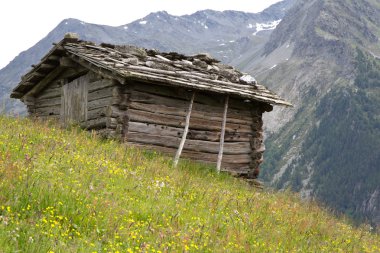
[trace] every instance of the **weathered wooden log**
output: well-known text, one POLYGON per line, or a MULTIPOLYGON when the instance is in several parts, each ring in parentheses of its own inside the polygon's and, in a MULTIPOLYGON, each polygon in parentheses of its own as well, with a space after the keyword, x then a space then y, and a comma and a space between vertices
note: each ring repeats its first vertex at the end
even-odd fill
MULTIPOLYGON (((141 82, 135 82, 134 89, 136 91, 165 97, 169 97, 187 101, 189 100, 191 96, 187 91, 187 89, 180 87, 174 87, 170 86, 158 85, 154 84, 154 85, 141 82)), ((195 100, 196 103, 201 104, 218 107, 221 110, 224 103, 222 96, 212 96, 212 93, 200 92, 197 96, 195 100)), ((248 103, 244 102, 244 100, 236 98, 230 98, 230 108, 241 110, 242 109, 248 113, 249 113, 249 108, 253 106, 253 103, 248 103)))
MULTIPOLYGON (((247 124, 251 124, 252 122, 252 118, 250 114, 245 111, 237 109, 234 109, 229 107, 227 117, 227 123, 230 119, 236 122, 247 124)), ((200 104, 195 103, 194 106, 194 112, 199 113, 207 115, 213 115, 218 118, 223 114, 223 106, 219 106, 219 107, 200 104)))
POLYGON ((257 152, 254 150, 253 149, 251 154, 252 160, 262 160, 263 156, 263 152, 257 152))
POLYGON ((49 86, 40 93, 36 98, 37 100, 40 99, 47 99, 52 98, 61 97, 62 93, 62 87, 51 88, 50 84, 49 86))
POLYGON ((250 141, 251 146, 253 150, 257 152, 261 152, 265 151, 265 148, 263 143, 263 139, 261 138, 255 137, 257 138, 252 137, 250 141))
MULTIPOLYGON (((147 123, 165 125, 175 127, 184 127, 185 121, 183 117, 172 115, 168 115, 148 112, 131 109, 128 109, 129 115, 131 121, 139 122, 143 122, 147 123)), ((220 131, 221 129, 221 125, 213 122, 211 122, 207 119, 200 119, 193 116, 190 120, 190 129, 201 130, 208 130, 215 131, 213 130, 220 131)), ((250 126, 231 123, 226 123, 226 131, 230 132, 243 133, 251 133, 251 128, 250 126)))
POLYGON ((87 120, 90 120, 100 118, 107 116, 108 116, 107 113, 107 107, 99 107, 101 108, 97 108, 92 110, 88 110, 87 115, 87 120))
POLYGON ((189 128, 190 120, 192 109, 193 104, 195 96, 195 92, 193 90, 192 95, 189 105, 188 111, 186 116, 185 127, 182 136, 181 141, 173 161, 174 167, 176 167, 184 146, 189 128))
MULTIPOLYGON (((167 93, 166 96, 161 93, 165 92, 157 92, 159 95, 143 91, 139 91, 139 87, 135 85, 132 92, 131 97, 131 102, 139 102, 145 104, 160 105, 164 106, 177 108, 181 107, 185 111, 187 110, 186 101, 185 99, 189 100, 190 98, 186 98, 186 96, 182 95, 183 99, 180 99, 180 95, 175 96, 176 92, 167 93), (173 93, 173 96, 169 95, 173 93)), ((223 111, 223 103, 216 102, 214 106, 210 104, 212 99, 218 96, 206 96, 200 93, 204 98, 203 103, 198 103, 198 94, 195 99, 193 107, 194 111, 198 111, 201 113, 210 113, 214 115, 218 114, 222 115, 223 111)), ((228 117, 230 118, 246 120, 252 120, 252 116, 249 110, 243 110, 239 109, 229 108, 229 112, 228 117)))
MULTIPOLYGON (((129 131, 127 135, 128 141, 137 143, 155 145, 159 146, 177 148, 180 143, 180 138, 166 136, 148 135, 150 134, 131 132, 129 131)), ((196 140, 186 140, 184 147, 185 150, 189 150, 209 153, 218 154, 219 150, 219 143, 215 142, 196 140)), ((245 142, 233 142, 229 143, 225 143, 224 150, 224 154, 250 154, 251 151, 249 143, 245 142)))
POLYGON ((90 120, 85 121, 87 122, 82 122, 80 125, 85 128, 90 129, 99 129, 106 128, 107 124, 107 117, 101 117, 103 118, 98 118, 90 120))
POLYGON ((30 107, 34 107, 36 103, 36 98, 33 96, 24 96, 22 102, 23 100, 23 103, 29 107, 30 105, 30 107))
MULTIPOLYGON (((49 55, 46 59, 45 61, 51 63, 55 63, 59 62, 60 56, 54 55, 49 55)), ((43 60, 42 58, 41 62, 43 60)))
POLYGON ((100 108, 103 108, 112 105, 112 97, 106 97, 108 98, 104 98, 95 100, 88 102, 87 107, 88 105, 88 110, 92 110, 100 108))
POLYGON ((183 100, 188 101, 191 99, 191 93, 187 92, 187 90, 183 88, 170 87, 162 85, 151 84, 135 81, 133 84, 133 90, 145 93, 167 97, 172 97, 183 100))
POLYGON ((65 71, 62 72, 57 79, 68 79, 69 82, 80 77, 86 76, 87 72, 88 74, 88 69, 85 68, 81 66, 79 66, 75 68, 65 68, 65 71))
POLYGON ((26 94, 33 96, 34 96, 37 94, 44 88, 54 80, 59 75, 64 71, 64 68, 60 68, 58 67, 52 71, 47 75, 36 85, 26 94))
POLYGON ((92 71, 90 71, 87 73, 88 77, 89 84, 103 79, 103 77, 92 71))
POLYGON ((130 108, 143 111, 158 113, 186 117, 187 113, 187 109, 169 106, 158 104, 149 104, 138 102, 131 101, 129 105, 130 108))
POLYGON ((45 77, 45 74, 41 73, 34 71, 36 72, 34 72, 30 75, 28 76, 28 80, 34 82, 32 81, 39 80, 45 77))
POLYGON ((117 118, 109 117, 108 117, 107 118, 106 124, 107 128, 116 129, 118 123, 117 118))
POLYGON ((79 66, 79 64, 71 59, 72 58, 66 57, 61 57, 59 61, 60 62, 60 66, 65 67, 71 68, 75 68, 79 66))
MULTIPOLYGON (((155 135, 178 137, 182 136, 183 128, 171 127, 166 125, 152 124, 147 123, 130 121, 129 124, 129 130, 132 132, 137 132, 150 134, 155 135)), ((199 130, 189 129, 187 137, 189 139, 198 140, 202 140, 216 142, 220 140, 220 131, 213 131, 199 130)), ((238 133, 234 131, 230 132, 226 131, 225 136, 225 142, 250 142, 251 133, 238 133)), ((112 111, 112 116, 115 117, 116 113, 115 111, 112 111)), ((122 115, 120 113, 116 115, 122 115)))
POLYGON ((143 92, 133 90, 130 97, 131 102, 139 102, 147 104, 158 104, 168 106, 184 108, 184 109, 187 108, 188 102, 188 101, 170 97, 166 97, 155 95, 150 94, 143 92))
MULTIPOLYGON (((46 63, 41 63, 43 64, 40 64, 36 70, 39 73, 45 75, 49 73, 53 69, 59 65, 54 65, 46 63)), ((33 65, 32 66, 33 68, 33 65)))
POLYGON ((120 107, 116 105, 110 105, 106 107, 106 114, 107 116, 116 118, 124 116, 127 112, 126 110, 120 109, 120 107))
MULTIPOLYGON (((113 87, 115 85, 113 81, 114 80, 106 79, 100 79, 102 80, 93 81, 95 82, 90 82, 88 85, 88 89, 89 93, 92 92, 99 90, 105 89, 106 88, 113 87)), ((89 78, 91 77, 90 75, 89 78)))
POLYGON ((60 113, 61 109, 59 105, 57 106, 53 106, 45 107, 39 108, 41 107, 36 107, 34 110, 34 114, 37 116, 43 116, 56 115, 60 115, 60 113))
POLYGON ((109 97, 113 97, 113 91, 114 87, 112 86, 105 88, 94 91, 88 93, 88 102, 100 99, 109 97))
MULTIPOLYGON (((209 163, 216 164, 217 158, 217 154, 200 152, 184 149, 183 149, 181 157, 191 159, 209 163)), ((223 158, 222 164, 229 164, 230 167, 236 167, 242 164, 248 169, 249 165, 251 161, 249 154, 235 154, 231 155, 226 153, 223 158)), ((131 145, 145 149, 157 151, 171 156, 174 155, 177 149, 174 147, 172 148, 168 147, 158 146, 147 144, 143 144, 135 142, 128 142, 127 145, 131 145)))
MULTIPOLYGON (((65 84, 65 80, 63 79, 58 79, 53 81, 44 89, 46 90, 58 88, 63 88, 61 87, 65 84)), ((45 91, 40 92, 42 93, 45 91)))
POLYGON ((229 95, 226 95, 224 109, 222 124, 220 139, 219 147, 219 151, 217 161, 217 172, 219 173, 221 169, 221 165, 223 156, 224 142, 225 130, 226 126, 227 114, 228 107, 229 95))
POLYGON ((33 116, 35 112, 35 111, 34 107, 29 107, 31 106, 27 107, 27 112, 29 116, 33 117, 33 116))
POLYGON ((47 107, 56 106, 60 106, 61 104, 61 97, 51 97, 53 98, 41 99, 36 99, 35 104, 35 106, 40 108, 47 107))
MULTIPOLYGON (((157 104, 158 105, 152 104, 147 104, 139 102, 131 102, 129 107, 133 109, 144 111, 164 114, 181 116, 185 117, 187 114, 187 109, 169 106, 157 104)), ((222 111, 219 116, 217 112, 210 112, 204 111, 199 105, 195 110, 195 103, 193 106, 192 117, 197 118, 204 118, 216 123, 217 122, 222 122, 222 111)), ((252 122, 252 118, 248 117, 244 118, 244 117, 233 118, 233 115, 228 114, 227 118, 227 122, 231 123, 247 125, 251 126, 252 122)))

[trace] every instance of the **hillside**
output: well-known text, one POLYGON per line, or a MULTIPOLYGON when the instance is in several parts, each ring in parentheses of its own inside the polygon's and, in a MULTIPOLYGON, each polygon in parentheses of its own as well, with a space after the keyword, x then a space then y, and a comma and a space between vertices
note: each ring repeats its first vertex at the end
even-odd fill
POLYGON ((380 236, 370 233, 371 227, 354 228, 343 221, 332 217, 329 213, 314 204, 303 203, 290 193, 277 193, 255 190, 242 181, 225 175, 217 175, 212 168, 183 161, 177 169, 172 169, 170 160, 154 153, 130 148, 111 140, 101 140, 93 133, 83 132, 75 128, 63 131, 53 123, 34 122, 27 119, 17 119, 0 116, 0 215, 0 247, 3 252, 212 252, 380 252, 380 236))
POLYGON ((360 221, 366 220, 380 225, 380 152, 380 105, 379 100, 380 88, 379 84, 380 62, 376 55, 380 55, 380 5, 378 1, 348 1, 344 0, 332 1, 303 0, 298 2, 288 13, 273 33, 261 52, 251 57, 245 71, 257 73, 256 78, 278 92, 294 104, 294 108, 290 110, 278 108, 266 118, 268 136, 267 143, 266 161, 262 169, 262 176, 267 183, 280 189, 289 188, 300 192, 304 198, 314 198, 324 202, 336 210, 347 214, 360 221))
MULTIPOLYGON (((380 53, 380 3, 374 0, 335 0, 284 0, 257 14, 228 11, 218 12, 207 10, 179 17, 163 12, 153 13, 130 24, 114 27, 91 24, 72 19, 64 20, 50 33, 33 47, 22 53, 0 72, 0 94, 6 98, 23 73, 43 55, 53 42, 61 39, 64 33, 70 31, 79 33, 82 39, 115 43, 132 43, 140 46, 153 47, 166 51, 174 50, 186 53, 206 52, 253 75, 266 86, 293 103, 294 109, 275 108, 273 112, 264 115, 267 138, 261 177, 267 184, 280 189, 291 189, 300 192, 303 198, 320 200, 335 210, 346 214, 360 222, 365 221, 380 225, 380 167, 380 131, 380 89, 378 84, 380 69, 379 61, 380 53), (258 31, 265 26, 270 30, 258 31)), ((13 100, 0 103, 0 110, 23 112, 24 108, 13 100)))
POLYGON ((132 44, 140 47, 153 48, 166 52, 174 51, 186 54, 202 53, 206 52, 226 63, 239 58, 247 51, 258 51, 268 39, 270 34, 292 5, 295 0, 285 0, 273 5, 259 13, 248 13, 236 11, 219 11, 207 10, 199 11, 191 15, 173 16, 164 11, 152 13, 140 19, 124 25, 114 27, 110 26, 87 23, 83 21, 74 19, 66 19, 61 22, 44 38, 31 48, 19 54, 16 58, 0 71, 0 104, 6 102, 5 111, 25 112, 24 107, 17 101, 9 99, 10 90, 17 84, 22 76, 52 47, 52 43, 60 41, 67 32, 76 32, 82 39, 99 43, 104 42, 114 44, 132 44))

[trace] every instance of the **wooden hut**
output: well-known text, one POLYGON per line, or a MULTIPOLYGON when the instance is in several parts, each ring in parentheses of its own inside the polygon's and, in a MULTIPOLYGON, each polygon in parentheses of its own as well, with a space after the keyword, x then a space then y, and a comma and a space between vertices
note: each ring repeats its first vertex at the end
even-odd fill
POLYGON ((74 34, 67 34, 63 40, 56 44, 28 73, 23 76, 22 80, 12 92, 11 97, 21 99, 27 106, 29 115, 44 118, 57 118, 64 124, 75 122, 85 129, 95 129, 106 136, 116 138, 131 145, 158 150, 175 156, 175 164, 180 156, 199 161, 216 164, 219 170, 230 172, 235 175, 250 178, 257 177, 264 151, 262 126, 263 128, 262 113, 272 111, 272 104, 289 106, 290 104, 257 83, 253 78, 217 61, 206 54, 187 56, 176 53, 166 53, 129 46, 121 46, 106 44, 97 45, 91 42, 82 41, 74 34))

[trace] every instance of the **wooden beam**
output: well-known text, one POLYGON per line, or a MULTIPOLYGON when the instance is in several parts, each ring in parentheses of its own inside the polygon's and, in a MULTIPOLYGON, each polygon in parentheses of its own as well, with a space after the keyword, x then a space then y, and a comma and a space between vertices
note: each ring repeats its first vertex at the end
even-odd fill
POLYGON ((40 66, 41 69, 52 69, 56 67, 56 65, 44 63, 43 62, 40 66))
POLYGON ((29 76, 29 80, 34 80, 42 78, 46 75, 44 74, 42 74, 35 71, 36 72, 34 72, 29 76))
POLYGON ((29 82, 27 81, 23 83, 23 86, 32 86, 36 84, 33 82, 29 82))
MULTIPOLYGON (((130 121, 129 124, 129 128, 130 132, 146 133, 146 134, 167 136, 178 137, 182 136, 184 128, 167 126, 168 125, 155 124, 151 124, 147 123, 130 121)), ((201 140, 206 141, 215 142, 219 143, 220 139, 220 135, 219 131, 198 130, 189 128, 189 131, 187 137, 188 140, 201 140)), ((247 133, 243 133, 231 132, 226 129, 225 136, 225 143, 230 142, 249 142, 251 139, 251 134, 247 133)), ((214 163, 217 159, 216 155, 213 161, 214 163)), ((192 112, 192 120, 193 118, 194 109, 192 112)), ((175 153, 173 151, 173 156, 175 153)))
MULTIPOLYGON (((209 153, 191 150, 184 148, 180 158, 189 158, 193 160, 201 161, 209 163, 214 165, 217 158, 218 153, 209 153)), ((224 153, 223 160, 223 168, 227 164, 231 166, 235 164, 235 167, 239 168, 242 164, 244 167, 249 167, 251 159, 249 154, 233 154, 229 155, 224 153)), ((150 144, 141 143, 134 141, 128 141, 127 144, 132 144, 139 147, 151 150, 155 150, 169 155, 171 156, 176 153, 177 149, 176 147, 170 147, 158 146, 150 144)))
MULTIPOLYGON (((58 62, 60 58, 60 56, 54 55, 49 55, 46 60, 51 61, 58 62)), ((41 61, 45 59, 44 58, 42 59, 41 60, 41 61)))
POLYGON ((60 60, 60 66, 65 67, 73 68, 78 67, 78 63, 77 63, 70 58, 68 57, 61 57, 60 60))
MULTIPOLYGON (((131 121, 147 123, 154 124, 159 124, 174 127, 185 127, 185 117, 183 116, 170 115, 166 114, 147 112, 130 108, 128 109, 131 121)), ((193 106, 193 110, 191 118, 191 123, 192 129, 196 130, 221 131, 221 122, 223 121, 215 122, 211 121, 204 117, 202 118, 196 118, 194 114, 193 115, 195 104, 194 102, 193 106)), ((252 133, 252 127, 248 125, 237 124, 226 122, 226 131, 232 132, 243 133, 252 133)))
POLYGON ((27 93, 26 92, 25 96, 29 95, 33 96, 35 95, 47 85, 53 81, 64 69, 64 68, 57 67, 46 76, 37 84, 27 93))
POLYGON ((66 51, 64 47, 62 46, 57 46, 54 50, 54 54, 57 55, 57 54, 61 56, 65 54, 66 51))
POLYGON ((174 167, 176 167, 184 146, 185 142, 189 127, 191 113, 194 100, 195 96, 195 91, 193 91, 189 106, 188 113, 187 112, 185 127, 180 144, 176 153, 174 160, 174 167))
POLYGON ((10 96, 12 98, 17 98, 17 99, 22 97, 24 94, 25 93, 14 91, 13 91, 10 96))
MULTIPOLYGON (((128 131, 127 138, 128 142, 134 142, 138 143, 164 147, 174 148, 173 157, 178 149, 181 139, 182 134, 178 137, 158 135, 146 134, 148 133, 132 132, 128 131)), ((206 153, 215 154, 213 162, 216 163, 218 152, 219 154, 219 142, 208 141, 200 140, 196 140, 187 138, 183 148, 182 154, 189 150, 198 152, 202 153, 206 153)), ((223 156, 224 155, 247 154, 251 155, 252 149, 249 142, 224 142, 223 156)))
POLYGON ((226 124, 227 117, 228 103, 229 99, 229 95, 226 95, 224 107, 224 111, 223 116, 222 126, 220 140, 219 152, 217 162, 217 172, 220 173, 222 160, 223 156, 224 140, 226 124))

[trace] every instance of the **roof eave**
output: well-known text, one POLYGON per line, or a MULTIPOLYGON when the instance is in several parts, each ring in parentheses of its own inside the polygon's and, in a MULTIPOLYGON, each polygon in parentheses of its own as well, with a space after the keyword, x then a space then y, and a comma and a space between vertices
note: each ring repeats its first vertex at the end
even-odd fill
POLYGON ((30 79, 34 73, 38 73, 38 71, 42 69, 44 64, 48 61, 49 61, 52 56, 62 56, 65 52, 65 50, 63 46, 65 43, 76 42, 79 40, 78 37, 71 33, 69 33, 65 35, 65 36, 61 41, 57 43, 53 43, 54 46, 50 49, 50 50, 40 61, 36 66, 32 65, 32 69, 27 72, 26 74, 21 77, 21 81, 20 82, 12 91, 10 95, 11 98, 20 99, 30 91, 34 86, 35 85, 32 85, 24 91, 23 87, 24 88, 28 86, 25 85, 30 81, 30 79))

